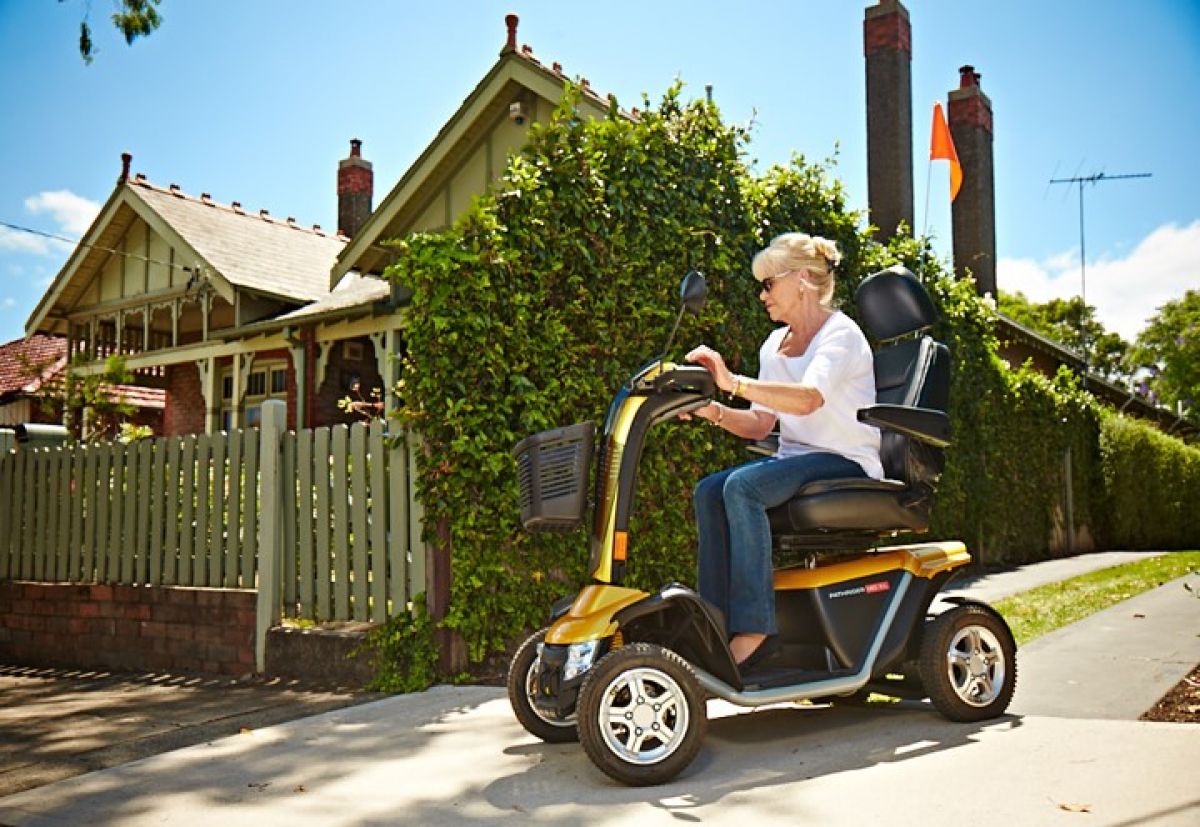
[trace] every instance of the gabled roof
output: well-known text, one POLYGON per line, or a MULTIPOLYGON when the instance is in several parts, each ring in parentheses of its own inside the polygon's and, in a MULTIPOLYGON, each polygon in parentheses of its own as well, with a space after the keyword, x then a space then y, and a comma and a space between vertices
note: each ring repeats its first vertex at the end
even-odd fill
POLYGON ((220 204, 206 197, 196 198, 182 193, 178 188, 165 189, 155 186, 140 176, 129 182, 130 190, 168 223, 207 264, 233 285, 269 295, 303 301, 313 301, 329 294, 329 270, 346 243, 344 237, 301 226, 290 218, 283 220, 271 217, 266 211, 247 213, 238 205, 220 204))
MULTIPOLYGON (((489 125, 504 116, 516 92, 526 88, 554 105, 561 99, 568 78, 557 61, 546 67, 528 45, 516 46, 516 15, 508 15, 509 38, 496 63, 470 93, 428 146, 374 210, 368 220, 340 254, 332 272, 331 284, 337 284, 343 275, 354 270, 365 273, 377 272, 392 252, 379 246, 378 242, 398 235, 407 221, 411 221, 432 187, 444 176, 451 175, 482 137, 489 125)), ((610 108, 611 100, 593 90, 586 78, 579 78, 583 104, 591 116, 601 116, 610 108)), ((620 113, 627 117, 637 118, 635 111, 620 113)))
POLYGON ((57 329, 50 320, 72 308, 84 290, 89 275, 99 269, 118 246, 131 225, 140 218, 177 250, 177 261, 184 267, 202 266, 210 273, 219 291, 232 301, 233 289, 240 288, 298 304, 314 301, 329 294, 329 271, 346 242, 345 237, 302 226, 292 219, 278 220, 264 212, 245 212, 237 202, 229 205, 216 202, 206 195, 192 197, 173 185, 163 189, 140 176, 121 180, 26 323, 26 333, 57 329))

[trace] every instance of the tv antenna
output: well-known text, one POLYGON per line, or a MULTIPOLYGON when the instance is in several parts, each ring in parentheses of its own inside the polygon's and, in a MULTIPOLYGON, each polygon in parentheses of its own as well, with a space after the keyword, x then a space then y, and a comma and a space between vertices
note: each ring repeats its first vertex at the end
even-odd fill
POLYGON ((1111 175, 1100 172, 1087 176, 1075 176, 1068 178, 1050 179, 1049 184, 1077 184, 1079 195, 1079 225, 1081 256, 1081 298, 1083 306, 1080 319, 1080 335, 1083 346, 1084 374, 1086 379, 1089 363, 1088 345, 1084 323, 1084 314, 1087 308, 1086 295, 1086 258, 1084 208, 1084 184, 1095 184, 1114 180, 1152 177, 1152 173, 1142 173, 1111 175))

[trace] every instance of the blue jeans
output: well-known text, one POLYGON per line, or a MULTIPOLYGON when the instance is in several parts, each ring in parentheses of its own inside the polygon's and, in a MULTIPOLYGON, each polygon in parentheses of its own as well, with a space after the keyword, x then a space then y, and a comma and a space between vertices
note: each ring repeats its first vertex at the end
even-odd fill
POLYGON ((729 633, 776 633, 773 581, 772 547, 767 510, 784 503, 805 484, 822 479, 865 477, 865 472, 858 463, 834 453, 813 453, 794 457, 761 459, 705 477, 694 489, 694 506, 699 536, 698 559, 698 592, 724 612, 729 633))

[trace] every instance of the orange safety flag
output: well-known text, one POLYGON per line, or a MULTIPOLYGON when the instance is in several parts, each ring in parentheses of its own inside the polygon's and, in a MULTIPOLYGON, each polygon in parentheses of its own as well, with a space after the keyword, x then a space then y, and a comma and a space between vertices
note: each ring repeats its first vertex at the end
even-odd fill
POLYGON ((934 102, 933 119, 931 134, 930 160, 943 159, 950 161, 951 201, 955 199, 960 189, 962 182, 962 170, 950 131, 947 124, 940 102, 934 102))

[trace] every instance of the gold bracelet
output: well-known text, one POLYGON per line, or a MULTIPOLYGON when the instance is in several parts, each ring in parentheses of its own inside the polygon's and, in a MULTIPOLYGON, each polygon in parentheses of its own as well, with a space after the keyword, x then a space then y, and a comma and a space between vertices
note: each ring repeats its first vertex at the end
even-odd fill
POLYGON ((735 375, 735 380, 733 388, 731 391, 731 396, 736 397, 742 397, 743 393, 743 378, 739 375, 735 375))

